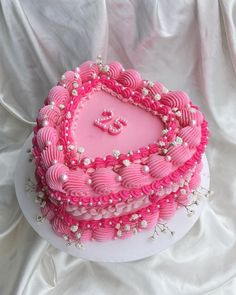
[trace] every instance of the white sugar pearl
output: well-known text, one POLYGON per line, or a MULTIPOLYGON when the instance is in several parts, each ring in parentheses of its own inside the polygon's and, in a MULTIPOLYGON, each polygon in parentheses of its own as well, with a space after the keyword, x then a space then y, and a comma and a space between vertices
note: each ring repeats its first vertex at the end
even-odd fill
POLYGON ((72 225, 70 228, 70 229, 72 232, 76 232, 78 229, 78 225, 72 225))
POLYGON ((60 180, 64 182, 68 180, 68 176, 66 174, 63 174, 60 176, 60 180))
POLYGON ((90 165, 91 164, 91 160, 89 158, 85 158, 83 162, 85 166, 90 165))
POLYGON ((144 174, 148 174, 150 170, 150 168, 146 165, 145 164, 142 168, 142 170, 144 174))

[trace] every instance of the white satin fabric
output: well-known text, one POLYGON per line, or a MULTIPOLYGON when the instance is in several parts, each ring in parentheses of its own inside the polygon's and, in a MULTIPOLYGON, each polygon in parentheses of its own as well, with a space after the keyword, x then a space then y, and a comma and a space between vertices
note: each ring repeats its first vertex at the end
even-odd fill
POLYGON ((1 0, 0 5, 0 201, 0 295, 68 295, 81 294, 85 295, 136 294, 190 295, 201 294, 236 294, 236 177, 236 73, 236 0, 202 0, 116 1, 82 0, 78 1, 20 0, 1 0), (66 69, 70 69, 88 59, 95 59, 100 52, 106 60, 119 60, 126 68, 135 67, 147 78, 160 80, 170 89, 181 89, 188 92, 195 103, 200 105, 210 123, 211 137, 207 153, 211 169, 211 181, 215 194, 210 200, 200 219, 188 235, 169 249, 150 258, 135 262, 115 264, 95 263, 72 257, 55 249, 37 235, 22 216, 16 199, 13 182, 16 159, 23 143, 32 130, 33 121, 49 89, 66 69))

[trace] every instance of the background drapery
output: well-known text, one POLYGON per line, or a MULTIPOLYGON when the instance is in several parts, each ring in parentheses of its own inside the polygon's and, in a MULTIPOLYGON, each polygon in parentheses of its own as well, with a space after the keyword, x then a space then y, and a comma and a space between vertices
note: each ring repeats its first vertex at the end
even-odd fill
POLYGON ((236 0, 161 0, 157 1, 145 0, 128 1, 62 0, 55 1, 43 0, 0 0, 0 7, 0 262, 0 295, 60 295, 147 294, 180 295, 211 294, 236 294, 236 158, 236 0), (118 60, 127 68, 137 68, 145 78, 162 82, 169 89, 180 89, 189 93, 194 103, 199 104, 209 121, 211 136, 207 154, 211 170, 211 186, 215 193, 197 223, 185 237, 169 249, 155 256, 135 262, 110 264, 90 262, 75 258, 57 250, 39 237, 28 224, 22 215, 16 199, 13 181, 16 160, 23 143, 32 130, 32 124, 47 93, 65 70, 73 68, 88 59, 95 59, 100 53, 106 61, 118 60))

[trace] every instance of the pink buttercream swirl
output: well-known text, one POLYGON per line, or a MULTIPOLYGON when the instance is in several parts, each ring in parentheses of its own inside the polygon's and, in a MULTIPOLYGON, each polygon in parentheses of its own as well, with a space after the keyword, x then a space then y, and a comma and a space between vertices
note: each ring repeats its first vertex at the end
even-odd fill
POLYGON ((61 104, 65 104, 69 98, 69 94, 68 90, 63 87, 58 85, 59 86, 55 86, 49 91, 47 100, 48 104, 55 103, 55 105, 59 106, 61 104))
POLYGON ((36 138, 37 136, 37 143, 40 149, 41 150, 42 150, 46 147, 50 146, 51 145, 56 145, 56 144, 58 140, 58 135, 56 129, 55 129, 52 127, 42 127, 38 132, 36 138))
POLYGON ((122 185, 127 188, 131 189, 132 188, 139 188, 144 185, 148 183, 150 183, 151 179, 149 175, 144 173, 142 170, 143 166, 139 164, 131 164, 130 166, 121 168, 119 172, 122 178, 122 185))
POLYGON ((53 127, 57 125, 58 120, 60 116, 60 109, 55 106, 51 105, 47 105, 40 109, 38 117, 38 121, 41 126, 49 124, 49 125, 53 127))
POLYGON ((79 72, 83 82, 87 82, 87 81, 92 79, 93 74, 96 75, 98 75, 99 71, 100 71, 98 65, 92 61, 86 61, 79 67, 80 71, 79 72))
POLYGON ((68 179, 67 181, 63 183, 63 189, 71 196, 82 196, 91 195, 93 191, 92 190, 90 186, 88 185, 89 177, 88 175, 81 170, 70 170, 68 174, 68 179))
POLYGON ((191 158, 191 153, 188 147, 184 147, 183 145, 179 145, 175 146, 171 146, 168 151, 167 156, 170 156, 171 158, 172 163, 175 165, 181 165, 185 163, 185 162, 191 158))
POLYGON ((75 84, 73 83, 77 83, 77 84, 76 88, 82 85, 82 81, 80 76, 79 73, 75 73, 74 71, 67 71, 62 75, 64 76, 62 80, 60 81, 60 85, 61 85, 67 89, 70 93, 75 87, 74 86, 75 84))
POLYGON ((135 70, 130 69, 132 70, 127 70, 121 73, 117 81, 126 87, 130 87, 130 88, 134 89, 138 88, 140 84, 142 81, 142 79, 139 73, 135 70))
POLYGON ((195 125, 200 126, 202 124, 203 120, 203 116, 201 112, 199 111, 191 112, 191 111, 187 109, 183 109, 181 112, 181 116, 178 119, 182 127, 190 126, 194 123, 192 122, 195 121, 194 124, 197 124, 195 125))
POLYGON ((95 192, 99 194, 108 194, 112 192, 116 192, 120 190, 121 188, 120 182, 118 178, 118 176, 112 169, 106 168, 98 168, 96 171, 91 174, 92 187, 95 192))
POLYGON ((114 61, 110 63, 109 64, 109 69, 107 73, 111 78, 116 79, 118 78, 123 68, 121 64, 118 62, 114 61))
POLYGON ((183 142, 187 142, 190 148, 194 148, 200 144, 201 138, 201 128, 200 126, 190 127, 192 126, 188 126, 181 129, 178 135, 180 137, 185 141, 183 142))
POLYGON ((165 158, 159 155, 155 154, 154 154, 150 156, 147 161, 147 164, 150 169, 150 174, 155 178, 159 179, 169 175, 172 170, 172 163, 168 161, 165 160, 165 158))
POLYGON ((48 168, 47 172, 46 173, 46 182, 50 189, 61 192, 65 192, 63 188, 63 185, 68 179, 69 168, 67 166, 58 163, 48 168))
POLYGON ((64 162, 64 156, 63 152, 58 150, 58 148, 54 145, 50 145, 47 149, 42 151, 41 155, 41 159, 42 165, 46 170, 51 166, 57 163, 59 163, 63 164, 64 162))
POLYGON ((166 94, 162 94, 161 100, 161 104, 162 103, 172 108, 177 107, 175 108, 181 109, 185 108, 190 101, 188 94, 182 91, 170 91, 166 94))

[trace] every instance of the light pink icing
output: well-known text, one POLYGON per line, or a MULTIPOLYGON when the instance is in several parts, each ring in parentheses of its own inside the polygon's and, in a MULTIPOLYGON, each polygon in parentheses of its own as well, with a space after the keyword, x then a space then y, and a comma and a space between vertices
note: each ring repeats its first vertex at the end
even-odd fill
POLYGON ((149 166, 150 170, 150 174, 155 178, 162 178, 166 176, 171 172, 172 168, 172 163, 168 161, 165 160, 165 158, 159 155, 155 154, 153 154, 148 158, 147 165, 149 166))
POLYGON ((63 175, 66 175, 68 178, 69 168, 63 164, 56 164, 50 167, 49 167, 46 173, 46 180, 47 184, 50 188, 50 189, 61 192, 65 192, 63 189, 63 183, 67 181, 65 180, 63 180, 63 175))
POLYGON ((163 91, 163 87, 164 87, 162 83, 158 82, 154 82, 154 85, 152 87, 148 85, 146 86, 145 86, 149 91, 149 93, 153 96, 157 95, 155 94, 159 94, 161 95, 163 91))
POLYGON ((121 73, 121 74, 118 79, 118 82, 122 84, 126 87, 131 87, 129 88, 134 89, 138 88, 142 81, 142 79, 140 75, 137 71, 130 69, 132 70, 127 70, 121 73))
POLYGON ((50 105, 46 105, 39 111, 38 120, 42 127, 43 126, 49 124, 47 125, 54 127, 57 123, 60 116, 60 110, 56 106, 50 105))
POLYGON ((56 130, 52 127, 44 127, 40 129, 37 134, 37 142, 40 149, 42 150, 46 147, 51 146, 49 145, 54 145, 57 143, 58 139, 58 135, 56 130))
POLYGON ((191 158, 191 153, 188 147, 186 147, 182 145, 176 145, 178 146, 174 146, 170 147, 167 155, 171 157, 171 160, 174 165, 180 165, 182 164, 191 158))
POLYGON ((172 108, 177 107, 178 109, 182 109, 187 106, 187 105, 190 101, 189 97, 185 92, 181 91, 170 91, 166 94, 162 94, 161 101, 163 103, 171 107, 172 108))
POLYGON ((64 104, 66 103, 69 97, 69 93, 68 90, 61 86, 55 86, 49 91, 48 96, 48 102, 49 104, 53 102, 57 105, 64 104))
POLYGON ((62 75, 64 76, 62 80, 60 81, 60 85, 61 85, 66 88, 67 88, 70 93, 72 89, 75 88, 74 85, 74 83, 76 83, 79 85, 76 88, 82 84, 82 82, 81 78, 79 74, 72 71, 67 71, 62 75))
POLYGON ((68 174, 68 180, 63 184, 63 188, 69 195, 74 196, 84 196, 88 195, 92 193, 92 191, 89 185, 88 184, 89 176, 82 171, 80 170, 70 170, 68 174))
POLYGON ((185 141, 183 142, 187 142, 190 148, 194 148, 200 144, 201 138, 201 128, 198 126, 192 127, 188 126, 183 128, 182 128, 179 133, 179 137, 180 137, 185 141))
POLYGON ((84 102, 83 110, 78 110, 72 124, 73 136, 77 146, 83 146, 85 149, 85 156, 94 158, 98 156, 103 157, 112 153, 113 150, 118 150, 122 153, 126 153, 130 150, 138 150, 141 146, 145 146, 157 140, 160 136, 163 128, 163 124, 159 118, 139 108, 127 103, 122 102, 108 93, 101 91, 92 94, 89 99, 84 102), (94 120, 98 118, 104 109, 112 110, 115 118, 120 116, 126 118, 128 124, 124 128, 120 134, 116 136, 112 136, 93 125, 94 120), (83 125, 83 129, 79 127, 83 125), (145 121, 145 124, 140 123, 145 121))
POLYGON ((166 220, 170 219, 175 213, 176 209, 176 204, 173 198, 166 198, 158 202, 159 207, 160 205, 159 212, 159 218, 166 220), (168 200, 169 202, 166 201, 168 200))
POLYGON ((103 228, 102 227, 95 229, 93 232, 93 238, 98 241, 102 242, 105 241, 110 240, 114 237, 115 231, 113 228, 103 228))
POLYGON ((120 74, 123 67, 122 66, 119 62, 114 61, 110 63, 109 64, 109 69, 107 73, 111 78, 116 79, 118 78, 120 74))
POLYGON ((196 112, 194 113, 187 109, 183 109, 181 112, 181 116, 179 117, 179 121, 182 127, 185 127, 193 124, 193 120, 195 121, 194 124, 196 123, 197 126, 200 126, 202 124, 203 120, 203 116, 200 111, 196 110, 196 112))
POLYGON ((142 186, 148 183, 150 183, 150 179, 149 175, 144 173, 142 170, 142 166, 139 164, 131 164, 130 166, 126 167, 120 169, 119 174, 121 175, 122 179, 122 184, 125 188, 129 188, 129 189, 133 188, 137 188, 142 186))
POLYGON ((46 170, 51 166, 57 163, 64 163, 64 156, 63 152, 58 150, 58 148, 54 145, 50 145, 47 149, 42 151, 41 157, 42 165, 46 170))
POLYGON ((52 220, 52 222, 51 220, 53 230, 59 235, 67 234, 69 233, 69 229, 65 222, 59 217, 55 216, 52 220))
POLYGON ((97 75, 99 73, 99 69, 97 65, 92 61, 86 61, 80 66, 80 70, 79 72, 83 82, 85 82, 92 78, 93 73, 94 74, 97 75))
POLYGON ((112 169, 104 168, 100 168, 91 174, 91 176, 92 186, 95 192, 99 194, 108 194, 112 192, 117 192, 119 189, 120 191, 120 183, 118 177, 118 176, 112 169))

